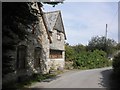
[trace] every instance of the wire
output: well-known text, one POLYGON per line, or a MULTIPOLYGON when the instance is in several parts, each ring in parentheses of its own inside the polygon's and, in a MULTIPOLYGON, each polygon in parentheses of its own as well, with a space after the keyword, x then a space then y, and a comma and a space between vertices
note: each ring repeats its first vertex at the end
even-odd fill
POLYGON ((108 30, 110 30, 112 25, 115 18, 118 13, 118 10, 117 10, 114 15, 109 25, 108 30))

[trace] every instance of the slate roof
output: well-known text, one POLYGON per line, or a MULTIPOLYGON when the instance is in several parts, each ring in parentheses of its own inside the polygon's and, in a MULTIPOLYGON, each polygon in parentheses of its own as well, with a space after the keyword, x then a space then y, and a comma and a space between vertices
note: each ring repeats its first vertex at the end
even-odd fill
POLYGON ((66 40, 66 37, 63 23, 61 15, 61 13, 58 9, 58 11, 47 12, 43 13, 45 14, 45 18, 47 22, 46 21, 47 25, 48 28, 50 32, 51 31, 54 29, 58 30, 59 31, 64 33, 65 37, 66 40))

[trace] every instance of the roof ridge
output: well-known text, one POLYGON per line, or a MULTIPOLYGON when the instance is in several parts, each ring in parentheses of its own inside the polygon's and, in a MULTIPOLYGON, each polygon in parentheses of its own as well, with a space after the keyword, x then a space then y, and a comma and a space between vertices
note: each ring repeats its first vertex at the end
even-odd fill
POLYGON ((52 11, 44 12, 45 14, 50 13, 61 12, 61 10, 55 10, 57 11, 52 11))

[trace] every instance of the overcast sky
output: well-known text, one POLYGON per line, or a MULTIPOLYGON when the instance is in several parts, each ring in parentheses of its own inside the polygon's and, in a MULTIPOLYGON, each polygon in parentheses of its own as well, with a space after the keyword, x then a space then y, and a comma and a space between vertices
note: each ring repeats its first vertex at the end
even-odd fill
MULTIPOLYGON (((92 36, 101 36, 105 35, 105 25, 108 24, 108 38, 114 39, 114 40, 118 41, 118 3, 116 2, 99 2, 100 0, 97 2, 94 2, 96 0, 90 0, 93 2, 88 2, 85 0, 83 0, 87 2, 84 2, 78 2, 70 2, 67 0, 62 4, 58 4, 57 6, 53 7, 50 5, 45 4, 44 7, 44 11, 50 11, 61 10, 62 16, 63 21, 66 34, 67 38, 66 42, 67 42, 71 45, 82 44, 87 45, 92 36)), ((110 1, 118 1, 116 0, 108 0, 110 1)), ((103 0, 106 1, 108 1, 107 0, 103 0)))

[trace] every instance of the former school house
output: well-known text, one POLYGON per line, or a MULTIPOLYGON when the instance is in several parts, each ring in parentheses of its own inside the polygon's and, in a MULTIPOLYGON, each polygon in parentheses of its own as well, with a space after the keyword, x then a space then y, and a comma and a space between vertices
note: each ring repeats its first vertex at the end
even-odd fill
POLYGON ((38 22, 33 24, 32 29, 28 29, 29 34, 27 35, 27 39, 24 40, 19 42, 19 44, 15 46, 16 48, 16 50, 8 52, 10 53, 8 54, 14 58, 14 61, 10 63, 14 63, 13 67, 15 69, 13 73, 10 73, 6 75, 3 79, 3 83, 8 81, 11 80, 21 79, 24 76, 29 76, 33 74, 34 73, 47 73, 51 70, 49 69, 64 69, 65 62, 64 57, 65 59, 65 50, 64 46, 66 38, 64 27, 62 19, 62 16, 60 11, 47 12, 43 12, 41 8, 42 6, 42 5, 37 3, 33 3, 32 7, 37 10, 38 14, 37 15, 39 21, 38 22))

